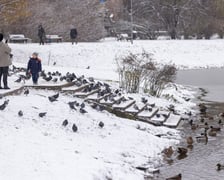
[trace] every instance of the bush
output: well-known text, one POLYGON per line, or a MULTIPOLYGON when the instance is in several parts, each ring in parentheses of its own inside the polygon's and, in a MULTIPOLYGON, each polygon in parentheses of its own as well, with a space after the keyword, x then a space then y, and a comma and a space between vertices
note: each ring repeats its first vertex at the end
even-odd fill
POLYGON ((119 79, 120 87, 124 89, 126 92, 131 93, 138 93, 140 88, 140 85, 142 85, 143 91, 150 94, 154 96, 160 96, 162 91, 165 87, 166 84, 173 81, 175 77, 176 73, 176 67, 173 65, 164 65, 158 64, 152 59, 153 54, 144 51, 141 53, 137 54, 129 53, 127 56, 123 57, 116 58, 116 60, 118 67, 119 79))

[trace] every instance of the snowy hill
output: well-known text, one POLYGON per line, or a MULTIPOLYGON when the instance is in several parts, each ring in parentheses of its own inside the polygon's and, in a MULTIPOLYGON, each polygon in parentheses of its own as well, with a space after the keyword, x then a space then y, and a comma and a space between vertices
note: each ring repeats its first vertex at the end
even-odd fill
MULTIPOLYGON (((75 101, 82 103, 83 99, 60 93, 58 101, 50 102, 47 97, 57 93, 57 91, 31 89, 28 95, 23 94, 3 97, 0 101, 1 106, 5 100, 9 100, 8 104, 4 110, 0 111, 0 139, 1 143, 0 148, 0 179, 39 179, 47 180, 54 179, 75 179, 79 180, 108 179, 144 179, 144 173, 135 167, 142 166, 159 167, 162 163, 163 157, 161 152, 164 148, 178 143, 181 135, 178 130, 162 127, 157 127, 138 121, 133 121, 117 117, 109 112, 105 111, 100 112, 91 108, 87 103, 85 108, 88 113, 83 114, 69 108, 68 102, 75 101), (158 134, 167 134, 170 138, 154 136, 158 134), (73 132, 72 127, 74 123, 78 127, 77 132, 73 132), (40 112, 46 112, 46 117, 38 117, 40 112), (66 118, 68 121, 68 125, 63 127, 62 123, 66 118), (104 127, 99 127, 100 120, 104 123, 104 127), (19 110, 23 111, 23 116, 18 115, 19 110)), ((80 75, 91 76, 97 79, 106 80, 114 87, 118 86, 116 82, 119 79, 116 71, 116 63, 114 57, 125 54, 129 51, 134 52, 140 52, 144 49, 153 53, 156 60, 163 63, 175 63, 179 67, 188 67, 186 68, 213 66, 222 66, 223 48, 223 41, 135 41, 133 47, 130 43, 124 42, 105 41, 97 43, 81 43, 72 46, 70 43, 60 43, 41 46, 37 44, 8 44, 12 47, 14 56, 13 65, 25 67, 29 57, 34 51, 38 52, 43 64, 43 69, 47 71, 54 71, 58 70, 62 73, 73 72, 80 75)), ((173 94, 178 101, 175 103, 171 99, 148 97, 160 107, 165 107, 172 103, 176 105, 179 111, 183 113, 190 110, 194 103, 183 101, 182 95, 193 98, 193 92, 186 87, 178 86, 178 92, 171 87, 166 89, 164 93, 173 94)), ((23 85, 15 83, 15 76, 9 77, 9 85, 12 89, 23 85)), ((141 98, 142 94, 131 94, 135 99, 141 98)), ((8 91, 1 90, 1 94, 8 91)), ((27 81, 27 86, 32 82, 27 81)), ((40 84, 44 82, 41 79, 40 84)))

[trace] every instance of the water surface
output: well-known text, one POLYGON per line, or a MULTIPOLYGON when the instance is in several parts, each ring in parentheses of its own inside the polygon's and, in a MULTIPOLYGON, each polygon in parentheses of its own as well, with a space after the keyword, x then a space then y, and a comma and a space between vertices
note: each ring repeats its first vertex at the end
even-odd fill
POLYGON ((178 71, 176 81, 176 83, 186 85, 195 86, 203 88, 207 90, 208 92, 207 97, 206 95, 205 100, 219 102, 224 102, 224 69, 218 68, 214 68, 210 69, 190 70, 182 70, 178 71))
MULTIPOLYGON (((163 180, 174 175, 181 173, 182 175, 182 180, 224 180, 224 170, 220 171, 216 171, 216 164, 219 163, 224 164, 224 130, 223 126, 221 132, 217 133, 217 137, 210 137, 207 144, 202 143, 198 143, 195 141, 195 137, 205 130, 202 129, 192 130, 187 120, 181 128, 181 130, 183 133, 183 137, 182 141, 179 146, 187 148, 186 137, 191 135, 194 139, 193 149, 188 148, 187 158, 186 156, 184 159, 179 159, 176 152, 172 157, 173 162, 170 165, 166 160, 164 166, 160 168, 160 174, 153 179, 159 180, 163 180)), ((176 83, 186 85, 195 86, 206 89, 208 92, 205 97, 202 98, 206 100, 205 102, 208 107, 208 115, 216 118, 212 120, 208 118, 204 120, 210 124, 208 125, 218 125, 217 121, 221 118, 217 116, 220 112, 224 112, 224 69, 204 69, 202 70, 190 70, 178 71, 177 76, 176 83)), ((196 118, 195 123, 200 123, 200 114, 196 118)), ((224 119, 221 120, 224 122, 224 119)))

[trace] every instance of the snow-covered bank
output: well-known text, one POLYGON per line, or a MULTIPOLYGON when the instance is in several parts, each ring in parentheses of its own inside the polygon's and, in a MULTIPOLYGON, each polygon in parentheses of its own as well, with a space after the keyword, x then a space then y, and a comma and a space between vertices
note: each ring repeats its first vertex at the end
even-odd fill
MULTIPOLYGON (((179 136, 178 131, 163 127, 157 127, 144 123, 121 119, 105 111, 99 112, 86 105, 87 114, 82 114, 77 111, 72 111, 69 107, 67 103, 75 100, 81 103, 80 99, 65 95, 60 95, 58 101, 51 103, 47 97, 55 92, 49 91, 38 91, 32 90, 29 95, 13 96, 7 97, 9 104, 4 111, 1 111, 0 116, 1 121, 0 130, 0 139, 1 143, 0 148, 0 175, 1 179, 59 179, 75 179, 79 180, 86 179, 106 179, 106 177, 113 179, 143 179, 143 174, 134 167, 146 164, 153 166, 161 163, 162 157, 160 153, 164 147, 178 143, 179 136), (160 138, 154 135, 159 134, 167 134, 167 131, 174 139, 160 138), (78 132, 74 133, 71 128, 74 122, 78 128, 78 132), (68 126, 63 127, 62 123, 66 118, 69 122, 68 126), (41 112, 47 112, 46 116, 42 118, 37 115, 41 112), (99 121, 103 121, 105 125, 102 129, 98 125, 99 121), (21 117, 18 116, 18 110, 22 110, 24 115, 21 117)), ((1 99, 1 105, 4 99, 1 99)))
POLYGON ((117 80, 118 76, 116 72, 117 67, 115 57, 126 54, 129 52, 136 53, 142 52, 143 49, 148 52, 153 53, 156 61, 163 63, 174 63, 180 68, 191 68, 223 67, 224 63, 223 56, 224 58, 224 40, 186 40, 166 41, 160 40, 162 41, 134 41, 133 45, 129 42, 108 41, 95 43, 79 43, 76 45, 72 45, 69 43, 58 43, 42 46, 38 44, 10 44, 13 50, 14 58, 14 63, 25 63, 28 61, 28 57, 35 51, 39 52, 45 66, 49 64, 51 66, 55 61, 57 67, 69 67, 77 72, 102 79, 110 79, 117 80), (89 69, 85 69, 88 67, 89 65, 89 69))
MULTIPOLYGON (((86 105, 87 114, 81 114, 77 111, 70 110, 67 102, 76 100, 81 103, 81 99, 66 95, 60 94, 58 101, 51 103, 47 97, 55 93, 47 90, 43 91, 31 90, 29 95, 11 96, 0 99, 0 105, 7 99, 9 99, 9 104, 4 110, 0 112, 0 139, 1 143, 0 148, 0 179, 39 179, 43 180, 58 179, 75 179, 79 180, 112 179, 116 180, 121 179, 143 179, 143 173, 134 167, 142 165, 158 166, 162 161, 162 157, 161 152, 164 148, 179 142, 180 135, 178 130, 171 129, 164 127, 155 127, 145 123, 119 118, 105 111, 99 112, 86 105), (74 133, 71 128, 73 123, 77 124, 78 132, 74 133), (62 122, 67 118, 69 122, 68 127, 63 127, 62 122), (169 138, 154 136, 157 134, 169 134, 169 138), (47 112, 46 116, 41 118, 37 115, 41 112, 47 112), (101 120, 105 125, 102 129, 97 125, 101 120), (19 109, 23 111, 24 115, 20 118, 18 114, 19 109)), ((34 52, 38 52, 43 64, 43 69, 47 71, 58 71, 64 74, 67 72, 73 72, 80 75, 91 76, 97 79, 106 80, 115 86, 118 79, 118 75, 116 71, 116 66, 115 57, 130 52, 141 52, 143 49, 154 54, 155 59, 163 63, 167 63, 171 61, 180 67, 187 66, 188 68, 211 65, 209 60, 206 55, 204 63, 200 61, 208 49, 211 54, 223 55, 221 49, 221 41, 197 41, 135 41, 133 46, 128 42, 113 42, 88 43, 79 43, 73 46, 69 43, 58 43, 41 46, 37 44, 8 44, 12 47, 14 56, 13 65, 26 67, 29 56, 34 52), (213 44, 211 51, 208 42, 213 44), (196 52, 196 47, 200 49, 196 52)), ((155 102, 158 107, 166 107, 173 103, 179 112, 188 112, 195 104, 189 101, 185 101, 182 97, 194 98, 194 92, 186 87, 180 86, 176 89, 170 86, 163 92, 170 95, 164 98, 147 97, 150 102, 155 102)), ((9 79, 9 86, 12 88, 19 86, 14 82, 17 77, 11 76, 9 79)), ((219 61, 214 61, 213 65, 221 66, 223 63, 220 57, 219 61)), ((131 94, 136 99, 141 98, 143 94, 131 94)), ((39 84, 45 83, 41 80, 39 84)), ((32 83, 28 80, 27 84, 32 83)))

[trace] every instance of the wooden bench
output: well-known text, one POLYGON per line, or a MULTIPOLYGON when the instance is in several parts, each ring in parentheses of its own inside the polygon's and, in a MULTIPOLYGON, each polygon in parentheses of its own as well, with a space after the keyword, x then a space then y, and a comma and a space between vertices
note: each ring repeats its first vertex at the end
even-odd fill
POLYGON ((130 38, 129 35, 124 33, 122 34, 118 34, 117 37, 117 41, 118 41, 127 40, 125 41, 131 40, 131 36, 130 38))
POLYGON ((58 35, 46 35, 46 41, 47 43, 56 42, 62 42, 62 37, 58 35))
POLYGON ((12 43, 25 43, 30 42, 33 40, 29 38, 27 38, 23 35, 25 34, 10 34, 9 37, 9 42, 12 43))

